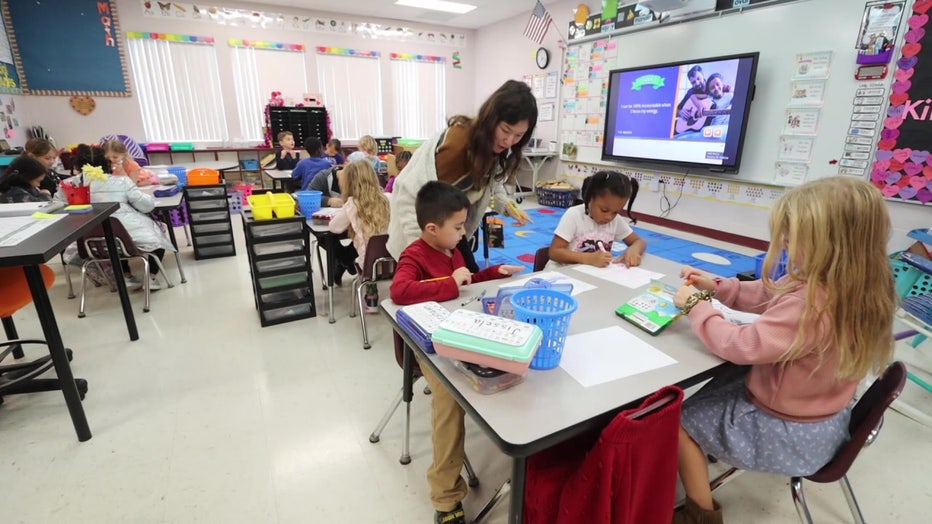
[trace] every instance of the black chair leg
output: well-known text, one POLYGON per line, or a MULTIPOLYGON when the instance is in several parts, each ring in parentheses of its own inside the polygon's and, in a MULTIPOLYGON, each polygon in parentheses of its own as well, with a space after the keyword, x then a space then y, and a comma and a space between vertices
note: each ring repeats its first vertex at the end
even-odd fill
MULTIPOLYGON (((5 333, 8 340, 15 340, 19 339, 12 317, 2 317, 2 322, 5 333)), ((24 353, 21 344, 17 344, 11 347, 13 357, 16 359, 20 359, 24 357, 24 353)))

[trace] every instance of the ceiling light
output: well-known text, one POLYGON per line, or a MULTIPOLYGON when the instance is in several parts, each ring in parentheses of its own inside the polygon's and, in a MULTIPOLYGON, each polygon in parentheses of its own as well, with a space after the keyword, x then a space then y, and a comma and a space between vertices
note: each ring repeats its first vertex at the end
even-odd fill
POLYGON ((395 5, 414 7, 425 9, 461 14, 469 12, 477 8, 476 6, 462 3, 443 0, 396 0, 395 5))

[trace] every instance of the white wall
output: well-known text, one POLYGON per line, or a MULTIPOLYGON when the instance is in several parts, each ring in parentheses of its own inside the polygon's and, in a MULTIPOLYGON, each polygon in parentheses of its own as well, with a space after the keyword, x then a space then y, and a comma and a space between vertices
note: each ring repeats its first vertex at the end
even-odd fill
MULTIPOLYGON (((144 16, 140 2, 132 0, 116 0, 122 31, 159 32, 214 37, 224 95, 224 104, 231 137, 240 136, 235 100, 230 48, 226 41, 232 38, 300 44, 306 45, 308 92, 318 92, 315 46, 322 46, 381 51, 385 132, 389 133, 393 119, 392 92, 389 56, 390 52, 437 55, 446 57, 447 110, 451 114, 473 112, 475 65, 472 59, 475 36, 475 31, 456 28, 453 32, 466 35, 466 48, 385 40, 365 39, 353 36, 290 30, 278 30, 227 26, 205 21, 201 22, 144 16), (453 69, 451 57, 454 51, 459 51, 463 64, 463 69, 453 69)), ((21 97, 31 118, 29 125, 43 125, 60 145, 97 140, 104 134, 113 133, 130 135, 141 141, 146 141, 138 102, 135 95, 128 97, 96 97, 96 110, 88 116, 81 116, 68 106, 69 97, 39 96, 21 97)), ((272 12, 378 23, 397 26, 399 21, 366 18, 362 15, 338 15, 298 9, 254 4, 224 2, 224 7, 250 9, 272 12)), ((403 21, 404 26, 414 29, 437 30, 440 26, 431 26, 403 21)))
MULTIPOLYGON (((539 46, 522 35, 529 12, 478 30, 475 52, 479 68, 476 78, 476 107, 506 78, 521 79, 522 74, 537 72, 532 53, 539 46)), ((678 221, 764 240, 768 240, 767 219, 770 210, 687 195, 683 196, 668 218, 678 221)), ((890 201, 889 206, 895 229, 889 247, 890 251, 902 249, 912 242, 904 235, 912 229, 932 226, 930 207, 890 201)), ((578 1, 566 0, 546 6, 556 24, 549 32, 543 45, 555 53, 549 70, 562 70, 557 40, 567 37, 567 27, 578 1)), ((638 53, 625 42, 637 41, 638 47, 665 48, 669 34, 690 30, 688 26, 673 25, 644 31, 634 35, 615 37, 619 41, 620 53, 638 53)), ((811 1, 762 8, 775 20, 787 25, 797 17, 806 18, 811 1)), ((661 194, 643 188, 634 206, 636 211, 657 216, 663 211, 661 194)), ((721 43, 705 53, 701 39, 690 49, 682 49, 683 58, 722 54, 721 43)), ((566 164, 551 161, 544 171, 544 179, 571 173, 566 164)), ((845 111, 850 111, 851 99, 825 100, 826 110, 834 110, 841 105, 845 111)), ((540 126, 539 136, 547 140, 557 136, 556 122, 540 126)), ((824 20, 825 27, 855 36, 859 27, 837 28, 831 20, 824 20)), ((734 52, 755 50, 755 41, 734 42, 734 52)), ((838 8, 863 13, 863 3, 839 3, 838 8)), ((832 74, 847 74, 852 64, 844 63, 832 74)), ((773 158, 766 161, 773 164, 778 149, 775 142, 771 149, 773 158)), ((716 20, 691 22, 697 24, 715 24, 716 20)), ((769 32, 780 33, 781 27, 768 27, 769 32)), ((835 50, 848 57, 850 49, 835 50)), ((832 130, 830 139, 844 130, 832 130)), ((589 1, 593 13, 600 8, 589 1)), ((675 202, 676 192, 667 198, 675 202)), ((738 19, 746 15, 730 15, 738 19)), ((762 90, 758 90, 758 96, 763 96, 762 90)), ((779 96, 786 98, 782 90, 779 96)))

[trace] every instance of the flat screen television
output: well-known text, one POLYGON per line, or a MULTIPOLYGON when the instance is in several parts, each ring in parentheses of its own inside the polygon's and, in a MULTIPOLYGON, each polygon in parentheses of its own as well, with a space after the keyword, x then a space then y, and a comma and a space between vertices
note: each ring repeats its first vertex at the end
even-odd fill
POLYGON ((754 83, 759 53, 750 53, 612 70, 610 74, 602 155, 603 160, 652 162, 704 168, 714 172, 738 172, 751 101, 754 93, 754 83))

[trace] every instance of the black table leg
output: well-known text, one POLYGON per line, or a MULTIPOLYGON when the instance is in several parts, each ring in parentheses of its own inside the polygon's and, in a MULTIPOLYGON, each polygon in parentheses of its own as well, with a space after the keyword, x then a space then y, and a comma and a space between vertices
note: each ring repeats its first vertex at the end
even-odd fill
POLYGON ((523 524, 523 516, 526 474, 526 457, 520 456, 513 456, 511 484, 509 519, 509 524, 523 524))
POLYGON ((404 345, 402 369, 403 367, 403 394, 402 398, 405 403, 410 403, 413 398, 413 385, 414 381, 413 376, 413 365, 414 357, 413 352, 409 345, 405 342, 404 345))
POLYGON ((161 220, 167 227, 171 243, 175 247, 176 251, 179 249, 177 243, 171 218, 169 210, 164 209, 158 211, 161 220))
MULTIPOLYGON (((110 260, 117 288, 119 294, 125 320, 131 341, 138 340, 139 336, 129 296, 125 286, 124 276, 118 255, 116 244, 111 223, 112 217, 102 222, 106 242, 110 256, 110 260)), ((147 274, 144 278, 148 278, 147 274)))
MULTIPOLYGON (((36 309, 63 394, 79 441, 88 441, 92 436, 83 408, 80 397, 55 318, 51 303, 48 296, 40 268, 34 265, 23 267, 36 309)), ((108 236, 108 240, 112 242, 112 236, 108 236)))

